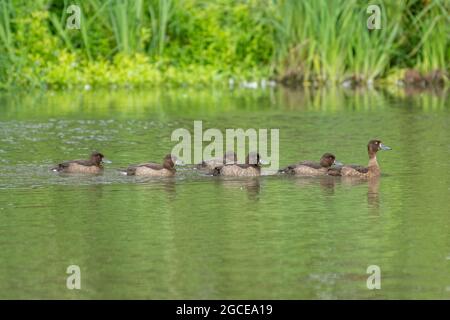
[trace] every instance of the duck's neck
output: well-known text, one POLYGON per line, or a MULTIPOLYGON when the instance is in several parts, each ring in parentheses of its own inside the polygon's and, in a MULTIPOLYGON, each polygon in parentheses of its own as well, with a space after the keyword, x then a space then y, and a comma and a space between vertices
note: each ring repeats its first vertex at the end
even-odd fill
POLYGON ((164 163, 163 165, 163 169, 164 168, 169 171, 174 172, 176 172, 176 170, 174 166, 170 164, 164 163))
POLYGON ((92 159, 90 160, 92 164, 98 167, 102 167, 102 161, 97 159, 92 159))
POLYGON ((373 176, 377 176, 380 175, 380 168, 378 162, 377 163, 376 153, 372 152, 369 152, 369 161, 368 166, 369 174, 373 176))
POLYGON ((249 166, 254 168, 258 171, 260 172, 261 170, 261 168, 259 164, 250 164, 249 166))

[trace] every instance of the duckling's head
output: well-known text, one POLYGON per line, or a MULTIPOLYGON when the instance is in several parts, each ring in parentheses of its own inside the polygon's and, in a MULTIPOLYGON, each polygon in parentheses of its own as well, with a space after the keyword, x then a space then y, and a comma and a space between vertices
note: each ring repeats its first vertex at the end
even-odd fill
POLYGON ((170 154, 168 154, 164 157, 163 162, 163 167, 167 169, 173 169, 175 165, 175 163, 177 159, 176 157, 170 154))
POLYGON ((320 160, 320 165, 327 168, 332 166, 332 165, 336 164, 336 158, 333 154, 329 153, 324 153, 326 154, 323 154, 320 160))
POLYGON ((102 163, 104 156, 103 154, 97 151, 94 151, 91 153, 90 160, 97 165, 100 165, 102 163))
POLYGON ((368 144, 368 152, 370 155, 375 154, 380 150, 391 150, 391 148, 383 144, 381 140, 370 140, 368 144))
POLYGON ((183 161, 182 161, 176 157, 177 156, 170 154, 168 154, 164 157, 163 162, 163 167, 167 169, 172 169, 176 166, 174 165, 183 165, 183 161))

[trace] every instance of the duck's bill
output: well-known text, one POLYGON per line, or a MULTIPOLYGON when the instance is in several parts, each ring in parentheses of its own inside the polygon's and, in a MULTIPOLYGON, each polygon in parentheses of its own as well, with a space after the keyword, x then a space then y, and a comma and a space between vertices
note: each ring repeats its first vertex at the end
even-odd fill
POLYGON ((333 166, 339 167, 344 165, 342 162, 335 160, 333 164, 333 166))
POLYGON ((106 164, 111 164, 112 162, 112 161, 107 159, 103 159, 102 162, 106 164))
POLYGON ((391 150, 392 150, 392 148, 381 143, 380 146, 381 150, 386 150, 384 151, 391 150))

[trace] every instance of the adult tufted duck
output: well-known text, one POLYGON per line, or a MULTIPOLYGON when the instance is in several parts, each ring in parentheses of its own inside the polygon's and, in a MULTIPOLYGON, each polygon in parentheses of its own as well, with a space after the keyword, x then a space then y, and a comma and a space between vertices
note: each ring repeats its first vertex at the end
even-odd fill
POLYGON ((59 164, 55 167, 50 170, 57 172, 72 173, 82 173, 97 174, 103 171, 103 163, 110 163, 110 161, 104 159, 104 155, 100 152, 94 151, 91 155, 89 160, 75 160, 64 162, 59 164))
POLYGON ((164 158, 162 164, 152 163, 146 163, 135 165, 131 165, 125 170, 126 175, 131 176, 161 176, 159 177, 168 176, 174 176, 176 172, 175 164, 180 164, 176 157, 171 155, 172 154, 167 154, 164 158))
POLYGON ((245 177, 252 176, 260 176, 261 170, 260 164, 262 163, 259 153, 251 152, 247 155, 245 164, 239 164, 235 163, 222 165, 214 168, 213 173, 214 176, 247 176, 245 177))
POLYGON ((391 148, 385 145, 379 140, 370 140, 367 147, 368 151, 369 159, 368 166, 366 167, 358 165, 344 165, 340 170, 340 175, 342 176, 364 178, 368 178, 380 176, 381 171, 379 165, 377 161, 376 153, 381 150, 391 150, 391 148))

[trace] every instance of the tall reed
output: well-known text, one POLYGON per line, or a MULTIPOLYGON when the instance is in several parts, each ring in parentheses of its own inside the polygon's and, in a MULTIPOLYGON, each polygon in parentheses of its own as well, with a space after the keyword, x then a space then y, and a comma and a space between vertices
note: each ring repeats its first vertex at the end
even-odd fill
POLYGON ((420 35, 420 40, 409 54, 410 58, 418 54, 416 66, 420 71, 425 72, 438 69, 445 70, 449 68, 450 50, 449 42, 450 38, 450 2, 441 0, 436 0, 427 3, 419 14, 412 18, 412 29, 420 35))
POLYGON ((175 6, 172 0, 160 0, 156 1, 150 1, 148 8, 151 20, 152 38, 150 45, 148 49, 148 52, 153 55, 157 54, 162 55, 164 51, 166 40, 167 42, 167 28, 173 13, 175 6))
POLYGON ((13 11, 12 0, 0 0, 0 51, 2 58, 5 58, 5 55, 10 58, 12 58, 14 54, 14 42, 12 30, 12 25, 11 16, 13 11))
POLYGON ((275 40, 277 44, 276 62, 280 67, 279 73, 299 72, 303 75, 299 76, 307 81, 311 79, 334 82, 341 81, 346 77, 353 76, 370 82, 384 73, 397 49, 396 41, 401 27, 401 18, 407 8, 404 2, 394 3, 390 1, 388 6, 382 1, 375 2, 381 7, 381 14, 382 28, 378 30, 368 30, 366 23, 368 16, 366 11, 368 4, 355 0, 338 0, 330 1, 322 0, 310 1, 280 0, 275 2, 278 14, 274 21, 275 29, 275 40))

